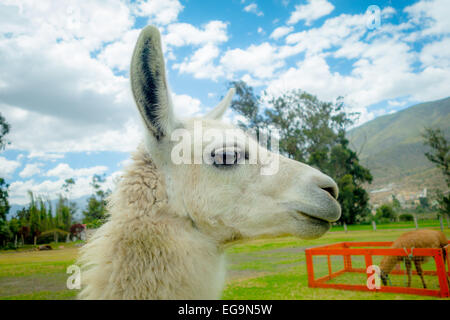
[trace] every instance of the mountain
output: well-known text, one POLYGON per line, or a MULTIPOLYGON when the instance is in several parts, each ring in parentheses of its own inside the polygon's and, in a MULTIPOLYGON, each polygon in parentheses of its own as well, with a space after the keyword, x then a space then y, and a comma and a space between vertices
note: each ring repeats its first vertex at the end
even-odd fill
POLYGON ((389 115, 382 116, 377 118, 349 131, 348 135, 352 149, 359 153, 360 162, 370 169, 374 178, 373 184, 367 187, 371 192, 371 197, 378 193, 385 195, 416 193, 421 192, 425 187, 429 190, 437 187, 446 188, 443 176, 423 154, 430 149, 424 145, 423 137, 424 127, 441 128, 448 139, 450 135, 450 97, 440 100, 418 104, 389 115))

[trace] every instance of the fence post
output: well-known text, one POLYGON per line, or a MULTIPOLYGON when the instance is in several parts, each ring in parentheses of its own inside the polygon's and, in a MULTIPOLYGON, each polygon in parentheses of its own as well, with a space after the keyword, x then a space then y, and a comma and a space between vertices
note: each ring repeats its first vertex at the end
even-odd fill
POLYGON ((347 226, 345 222, 343 224, 345 233, 347 233, 347 226))
POLYGON ((374 220, 372 221, 373 231, 376 231, 377 230, 376 226, 376 222, 374 220))
POLYGON ((443 251, 439 249, 438 254, 434 255, 434 259, 436 264, 437 273, 439 281, 439 285, 440 289, 441 297, 449 297, 449 283, 447 282, 447 278, 443 256, 443 251))
POLYGON ((442 214, 440 214, 439 217, 440 226, 442 233, 444 231, 443 220, 442 214))
POLYGON ((418 229, 418 224, 417 217, 414 213, 413 217, 414 217, 415 228, 418 229))
POLYGON ((314 282, 315 282, 314 278, 314 274, 313 259, 311 253, 307 248, 305 251, 305 253, 307 266, 308 280, 308 286, 311 287, 315 287, 314 282))

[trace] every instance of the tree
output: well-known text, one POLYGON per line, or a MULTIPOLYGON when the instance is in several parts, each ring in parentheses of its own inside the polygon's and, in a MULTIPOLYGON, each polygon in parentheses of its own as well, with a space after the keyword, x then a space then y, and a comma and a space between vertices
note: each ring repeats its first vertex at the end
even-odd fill
POLYGON ((444 134, 441 129, 425 128, 425 131, 423 135, 424 140, 424 144, 429 146, 431 148, 430 152, 426 152, 425 155, 429 161, 433 162, 442 172, 446 180, 447 184, 447 190, 446 194, 439 190, 436 191, 436 195, 438 203, 438 209, 439 213, 444 214, 450 216, 450 193, 447 191, 450 186, 450 145, 444 134))
POLYGON ((83 225, 78 223, 79 224, 73 224, 70 229, 70 231, 71 235, 76 237, 79 238, 81 233, 85 228, 83 225))
POLYGON ((245 129, 250 128, 258 128, 263 123, 263 119, 261 115, 259 115, 259 103, 260 97, 255 94, 253 88, 249 86, 243 81, 234 81, 229 83, 229 87, 234 87, 236 90, 236 97, 239 98, 233 100, 231 108, 240 114, 245 117, 246 121, 245 123, 241 121, 238 122, 239 126, 245 129))
POLYGON ((376 218, 381 222, 387 221, 391 222, 396 220, 397 216, 394 210, 390 204, 382 204, 376 211, 376 218))
POLYGON ((75 182, 74 178, 67 178, 69 179, 65 179, 65 183, 62 186, 62 187, 65 192, 67 196, 68 198, 68 196, 72 190, 75 184, 75 182))
POLYGON ((8 199, 8 189, 9 185, 7 184, 6 183, 4 179, 0 177, 0 220, 6 220, 6 217, 10 209, 10 205, 8 199))
MULTIPOLYGON (((0 177, 0 220, 6 220, 6 217, 10 209, 8 198, 8 189, 9 185, 5 182, 4 178, 0 177)), ((0 114, 0 151, 3 150, 8 143, 5 139, 5 137, 8 133, 10 129, 10 125, 6 121, 4 117, 0 114)))
POLYGON ((17 238, 19 234, 20 224, 19 220, 15 218, 12 218, 8 223, 10 232, 14 237, 14 246, 17 247, 17 238))
POLYGON ((10 125, 9 125, 4 117, 3 117, 0 112, 0 150, 3 150, 8 143, 10 142, 5 140, 5 136, 9 133, 10 129, 10 125))
POLYGON ((5 246, 8 240, 11 238, 12 234, 8 226, 8 224, 6 220, 0 220, 0 245, 1 245, 5 246))
POLYGON ((83 222, 88 223, 93 222, 97 220, 103 220, 107 217, 106 202, 106 197, 110 194, 110 190, 105 191, 102 189, 102 185, 105 181, 105 177, 100 175, 94 175, 92 179, 91 185, 94 192, 88 199, 87 207, 83 212, 84 217, 83 222))
POLYGON ((278 129, 279 135, 279 149, 280 153, 292 159, 306 163, 319 169, 333 178, 338 184, 340 191, 338 200, 341 204, 342 212, 341 221, 350 224, 360 221, 369 213, 368 204, 369 196, 363 187, 364 183, 373 181, 369 170, 360 164, 357 154, 349 148, 349 142, 346 138, 346 128, 354 122, 355 113, 345 113, 343 100, 339 97, 335 103, 320 101, 317 97, 300 90, 289 91, 277 97, 271 97, 265 96, 261 98, 254 94, 253 89, 242 81, 229 83, 236 88, 236 97, 232 102, 231 108, 238 113, 245 117, 246 121, 240 121, 239 125, 244 129, 270 130, 274 128, 278 129), (270 105, 263 112, 259 109, 262 104, 270 105))
POLYGON ((401 209, 401 204, 400 202, 394 194, 392 196, 392 206, 395 212, 399 213, 401 209))

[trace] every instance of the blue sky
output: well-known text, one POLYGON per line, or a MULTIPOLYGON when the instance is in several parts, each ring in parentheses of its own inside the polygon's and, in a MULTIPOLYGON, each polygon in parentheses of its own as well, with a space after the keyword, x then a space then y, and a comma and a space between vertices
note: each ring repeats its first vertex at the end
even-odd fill
MULTIPOLYGON (((20 206, 27 202, 27 190, 55 199, 65 178, 76 177, 73 198, 84 197, 91 192, 89 182, 94 173, 105 173, 111 186, 140 140, 142 129, 129 87, 128 70, 131 53, 140 29, 148 24, 158 25, 162 33, 168 74, 177 116, 187 116, 201 114, 216 104, 225 93, 228 81, 243 79, 258 91, 276 95, 286 90, 300 88, 329 101, 344 95, 348 110, 361 112, 360 123, 423 101, 435 100, 449 96, 450 66, 450 10, 448 0, 390 1, 290 0, 253 1, 249 0, 211 1, 156 0, 140 1, 113 0, 81 1, 62 0, 33 2, 0 0, 0 111, 11 125, 10 144, 0 155, 0 173, 10 185, 10 202, 20 206), (371 17, 366 11, 371 4, 380 8, 380 24, 370 28, 371 17)), ((233 122, 234 114, 227 113, 228 120, 233 122)))

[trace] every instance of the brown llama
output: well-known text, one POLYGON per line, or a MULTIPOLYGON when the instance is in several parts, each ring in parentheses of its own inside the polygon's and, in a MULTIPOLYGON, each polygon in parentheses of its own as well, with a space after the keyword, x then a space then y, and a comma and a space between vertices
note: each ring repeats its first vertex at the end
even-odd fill
MULTIPOLYGON (((392 244, 391 248, 411 249, 412 248, 444 248, 448 243, 446 236, 443 232, 435 230, 423 229, 419 230, 416 230, 404 233, 392 244)), ((383 285, 387 285, 389 273, 395 268, 398 263, 404 260, 407 274, 408 274, 408 287, 411 287, 412 270, 411 272, 411 264, 413 261, 419 277, 420 275, 422 282, 424 288, 427 288, 423 275, 422 264, 429 260, 431 257, 419 256, 414 256, 410 257, 406 256, 385 256, 380 264, 381 278, 383 285)), ((444 260, 445 262, 445 250, 443 250, 444 260)))

